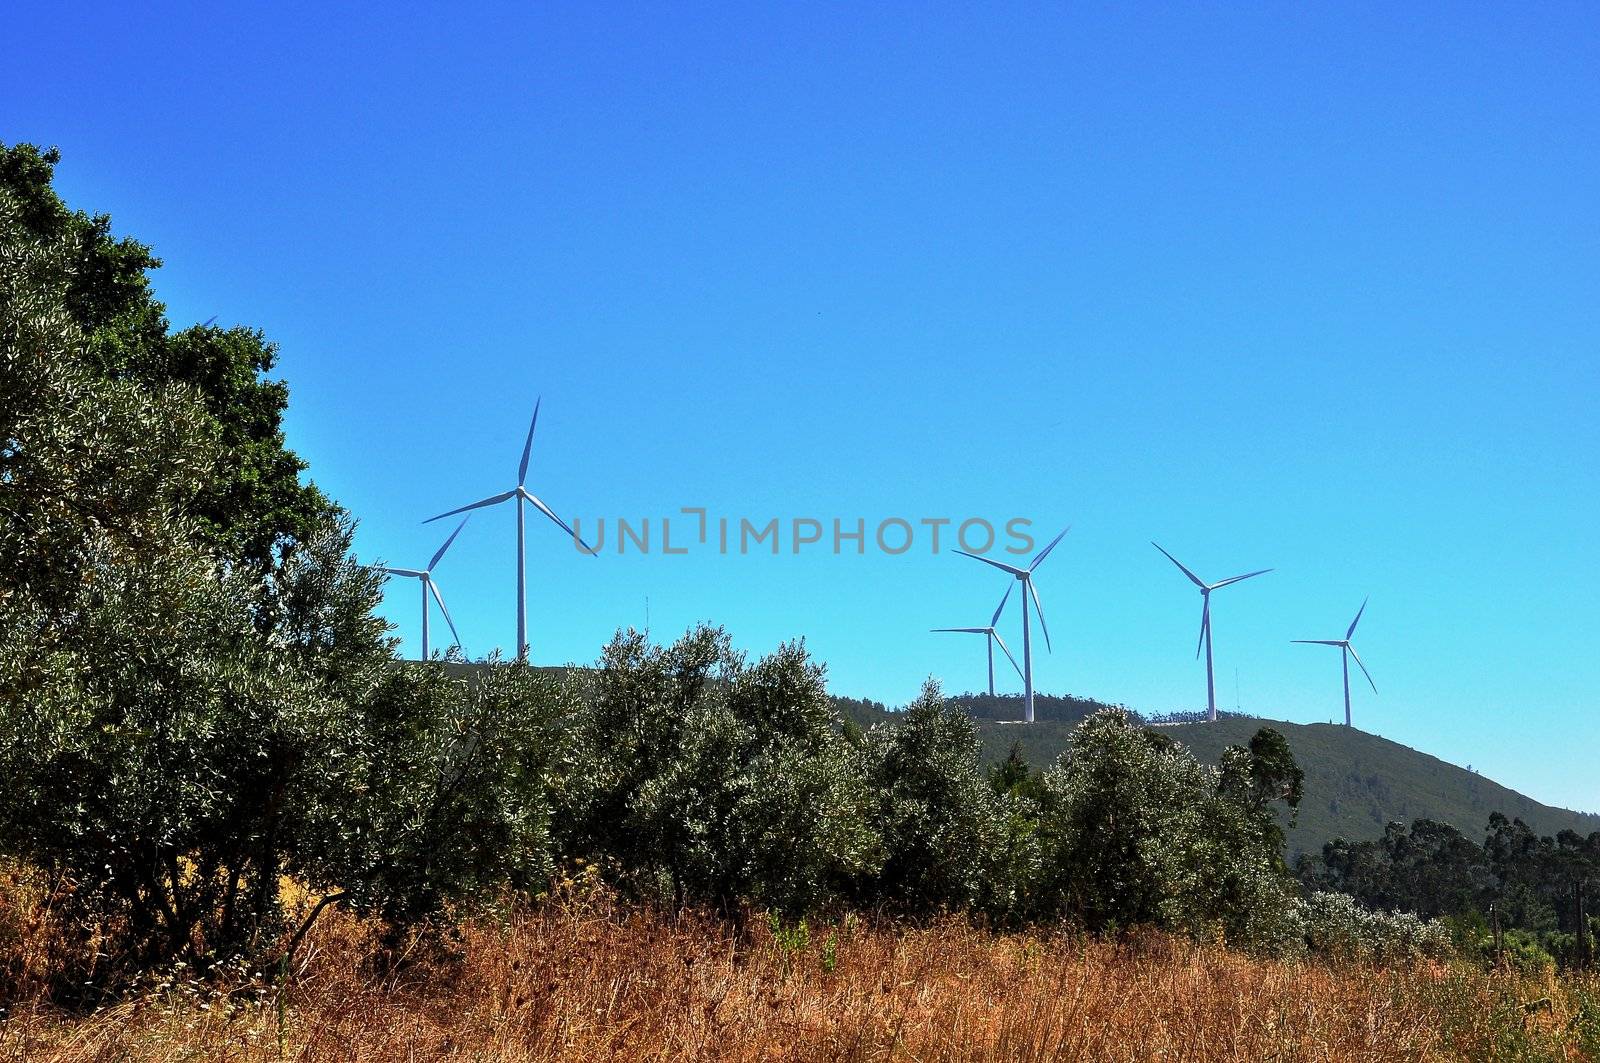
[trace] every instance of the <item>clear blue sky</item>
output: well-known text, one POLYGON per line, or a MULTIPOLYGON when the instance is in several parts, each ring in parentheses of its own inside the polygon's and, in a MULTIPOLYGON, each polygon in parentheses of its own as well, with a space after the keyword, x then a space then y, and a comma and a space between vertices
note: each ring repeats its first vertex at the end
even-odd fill
MULTIPOLYGON (((62 194, 155 246, 167 264, 156 280, 176 322, 252 323, 278 341, 293 397, 288 434, 319 482, 360 517, 362 556, 419 565, 445 534, 421 518, 510 486, 533 398, 545 398, 530 484, 567 518, 660 517, 697 504, 733 517, 1030 517, 1039 531, 1074 525, 1038 578, 1057 648, 1038 660, 1038 685, 1164 712, 1203 704, 1203 671, 1193 656, 1199 597, 1147 543, 1153 537, 1210 579, 1271 565, 1277 572, 1217 594, 1219 700, 1254 713, 1310 722, 1340 713, 1337 654, 1287 640, 1338 636, 1365 595, 1373 599, 1356 641, 1382 692, 1356 691, 1356 723, 1558 803, 1599 810, 1600 434, 1600 11, 1589 5, 938 7, 907 5, 865 13, 810 5, 656 9, 509 5, 442 16, 392 10, 229 16, 212 7, 20 5, 1 14, 0 139, 60 145, 62 194)), ((645 621, 662 638, 709 618, 754 652, 803 634, 841 692, 903 703, 931 673, 957 691, 983 682, 981 644, 925 629, 984 622, 1004 579, 955 555, 578 557, 548 524, 530 525, 530 633, 537 661, 591 660, 616 627, 645 621)), ((479 515, 437 572, 472 653, 513 642, 511 512, 479 515)), ((418 607, 406 583, 387 608, 414 652, 418 607)))

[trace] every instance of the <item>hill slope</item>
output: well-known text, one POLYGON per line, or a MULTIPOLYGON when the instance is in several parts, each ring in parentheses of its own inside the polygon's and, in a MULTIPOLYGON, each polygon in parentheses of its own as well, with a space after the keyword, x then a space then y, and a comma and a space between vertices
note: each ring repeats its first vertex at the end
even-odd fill
POLYGON ((1484 777, 1414 749, 1355 728, 1323 723, 1307 725, 1245 718, 1224 718, 1216 722, 1173 725, 1159 728, 1204 760, 1215 764, 1225 746, 1245 743, 1260 726, 1271 726, 1283 733, 1307 777, 1297 825, 1289 832, 1289 851, 1319 851, 1322 843, 1337 836, 1359 841, 1379 836, 1388 822, 1427 818, 1447 823, 1480 842, 1491 812, 1522 819, 1542 835, 1551 835, 1568 828, 1587 834, 1600 829, 1600 816, 1547 806, 1484 777))
MULTIPOLYGON (((1567 827, 1586 835, 1600 829, 1600 816, 1547 806, 1484 777, 1417 750, 1356 729, 1326 724, 1304 724, 1226 715, 1216 723, 1155 724, 1157 729, 1190 749, 1197 758, 1214 764, 1228 745, 1245 745, 1258 728, 1269 725, 1283 733, 1306 776, 1305 793, 1296 825, 1288 831, 1289 856, 1320 851, 1322 844, 1339 836, 1355 841, 1379 837, 1388 823, 1427 818, 1451 824, 1473 839, 1480 840, 1492 812, 1522 819, 1542 835, 1552 835, 1567 827)), ((954 696, 976 718, 986 760, 998 761, 1017 743, 1032 766, 1050 765, 1065 747, 1076 724, 1102 705, 1085 699, 1036 697, 1036 723, 1030 727, 1011 722, 1020 718, 1020 697, 954 696)), ((837 698, 840 711, 863 725, 894 718, 880 706, 837 698)))

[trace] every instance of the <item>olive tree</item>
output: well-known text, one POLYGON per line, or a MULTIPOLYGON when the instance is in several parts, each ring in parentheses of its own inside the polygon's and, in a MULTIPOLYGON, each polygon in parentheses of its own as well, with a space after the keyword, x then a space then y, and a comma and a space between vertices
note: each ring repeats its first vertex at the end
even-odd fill
POLYGON ((876 725, 865 738, 864 751, 871 790, 871 814, 884 853, 881 871, 861 889, 864 901, 917 913, 988 906, 1009 909, 1016 884, 1006 877, 1032 866, 1027 815, 1009 815, 1011 798, 998 795, 983 771, 975 725, 969 713, 944 698, 937 685, 930 681, 897 723, 876 725))
POLYGON ((1294 778, 1280 758, 1286 751, 1267 738, 1258 743, 1260 757, 1238 746, 1225 754, 1223 771, 1204 766, 1165 736, 1143 728, 1121 710, 1102 710, 1082 723, 1056 766, 1044 773, 1040 828, 1046 852, 1044 875, 1037 901, 1043 912, 1065 915, 1095 930, 1149 923, 1197 935, 1223 934, 1234 940, 1269 942, 1286 933, 1291 891, 1268 796, 1287 798, 1285 777, 1294 778))
POLYGON ((731 910, 744 900, 800 912, 825 904, 871 865, 875 846, 865 819, 862 775, 825 690, 822 670, 797 642, 751 664, 735 652, 721 629, 700 626, 667 647, 652 645, 637 631, 620 633, 605 650, 583 697, 574 730, 574 746, 560 787, 565 806, 566 844, 572 855, 605 863, 630 889, 658 898, 711 904, 731 910))
POLYGON ((298 481, 299 463, 281 447, 281 387, 262 383, 249 336, 171 338, 142 274, 155 261, 138 245, 110 239, 108 220, 67 213, 48 188, 50 156, 0 146, 0 646, 0 849, 54 875, 66 906, 98 926, 110 957, 142 964, 181 955, 197 959, 271 940, 284 923, 279 884, 286 873, 394 919, 414 919, 492 884, 534 885, 549 863, 547 789, 559 702, 514 668, 472 688, 396 662, 386 624, 374 614, 382 579, 351 556, 351 521, 298 481))

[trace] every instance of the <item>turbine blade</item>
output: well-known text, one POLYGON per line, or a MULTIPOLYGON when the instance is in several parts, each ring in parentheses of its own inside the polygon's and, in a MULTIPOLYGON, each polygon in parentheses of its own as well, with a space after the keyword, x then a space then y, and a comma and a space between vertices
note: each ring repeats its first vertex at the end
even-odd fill
POLYGON ((477 502, 448 511, 427 519, 422 523, 429 523, 453 515, 484 507, 498 504, 513 497, 516 493, 515 489, 483 499, 477 502))
POLYGON ((1375 683, 1352 645, 1345 643, 1345 647, 1361 669, 1362 673, 1366 676, 1372 689, 1375 694, 1377 693, 1375 683))
POLYGON ((430 578, 425 581, 440 609, 451 631, 457 647, 461 645, 459 634, 455 626, 436 583, 430 578))
POLYGON ((432 557, 428 565, 428 571, 431 572, 436 566, 455 539, 470 519, 470 513, 458 525, 432 557))
POLYGON ((1030 572, 1039 566, 1043 561, 1070 530, 1070 525, 1060 533, 1042 550, 1035 556, 1028 567, 1030 572))
POLYGON ((1251 578, 1274 571, 1270 568, 1265 570, 1259 570, 1242 575, 1229 578, 1210 586, 1212 590, 1242 581, 1251 578))
POLYGON ((1054 652, 1041 603, 1033 580, 1030 578, 1025 581, 1027 590, 1033 600, 1047 648, 1047 652, 1054 652))
POLYGON ((592 556, 597 555, 596 551, 585 543, 570 526, 559 517, 540 499, 524 488, 519 488, 523 497, 533 504, 537 509, 565 531, 587 552, 592 556))
POLYGON ((999 633, 991 630, 990 634, 1005 654, 1007 658, 1012 664, 1020 679, 1023 677, 1023 673, 1015 658, 1004 642, 999 633))
POLYGON ((958 628, 930 629, 931 632, 944 633, 963 633, 986 634, 993 630, 989 628, 970 627, 962 627, 958 628))
POLYGON ((1351 638, 1356 627, 1364 612, 1368 599, 1364 599, 1362 604, 1355 617, 1347 630, 1345 638, 1347 641, 1351 638))
POLYGON ((1015 582, 1009 583, 1005 592, 991 619, 991 628, 995 625, 1000 617, 1009 598, 1010 591, 1016 586, 1015 582))
POLYGON ((1157 543, 1152 540, 1152 545, 1162 553, 1188 577, 1195 585, 1203 590, 1208 589, 1205 583, 1190 570, 1157 543))
POLYGON ((1292 643, 1299 644, 1307 644, 1324 645, 1337 647, 1345 645, 1344 640, 1291 640, 1292 643))
POLYGON ((420 578, 424 576, 423 572, 403 568, 381 567, 381 571, 391 575, 416 578, 420 578))
POLYGON ((519 467, 518 486, 524 485, 540 406, 543 397, 536 399, 536 403, 526 440, 519 467))
POLYGON ((1026 575, 1025 571, 1015 567, 983 556, 958 549, 953 552, 975 559, 1018 577, 1026 575))
POLYGON ((1197 660, 1204 645, 1209 628, 1209 594, 1204 597, 1202 620, 1199 637, 1197 643, 1196 658, 1197 660))

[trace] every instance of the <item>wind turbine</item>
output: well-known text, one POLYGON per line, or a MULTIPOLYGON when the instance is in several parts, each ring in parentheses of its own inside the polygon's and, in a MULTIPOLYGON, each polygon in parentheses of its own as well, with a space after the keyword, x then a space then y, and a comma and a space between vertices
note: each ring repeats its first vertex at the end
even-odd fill
POLYGON ((1339 640, 1290 640, 1295 643, 1333 646, 1341 649, 1343 672, 1343 684, 1346 725, 1352 726, 1348 664, 1353 657, 1375 693, 1377 693, 1375 683, 1356 652, 1350 640, 1367 604, 1365 599, 1348 628, 1345 637, 1339 640))
POLYGON ((517 536, 516 576, 517 632, 517 657, 527 657, 528 647, 526 631, 525 518, 523 502, 529 503, 567 533, 592 557, 597 552, 588 546, 569 525, 556 515, 542 500, 526 489, 525 482, 541 400, 537 400, 520 461, 517 484, 514 488, 428 519, 426 523, 456 514, 515 500, 517 536))
POLYGON ((421 646, 421 656, 424 661, 429 660, 429 598, 430 594, 437 603, 450 628, 456 645, 460 646, 460 638, 431 573, 468 521, 469 517, 463 519, 432 557, 424 570, 416 570, 383 566, 382 571, 390 575, 420 579, 422 593, 421 646))
POLYGON ((1205 651, 1207 674, 1208 720, 1215 723, 1217 717, 1214 688, 1214 676, 1211 628, 1209 606, 1209 596, 1215 590, 1274 570, 1260 570, 1226 579, 1213 584, 1207 584, 1158 544, 1151 542, 1154 546, 1178 567, 1200 590, 1203 600, 1202 620, 1196 655, 1197 659, 1201 649, 1205 651))
POLYGON ((995 696, 993 648, 997 642, 1021 678, 1023 672, 1006 646, 995 627, 1011 592, 1012 584, 1007 589, 991 619, 991 624, 986 627, 978 627, 930 629, 934 632, 945 633, 965 633, 985 635, 987 647, 989 696, 995 696))
POLYGON ((1033 573, 1067 533, 1069 526, 1036 555, 1025 569, 960 549, 955 552, 972 558, 1011 574, 1024 585, 1021 596, 1023 620, 1023 677, 1025 690, 1024 721, 1029 724, 1034 723, 1034 696, 1031 667, 1031 639, 1029 605, 1030 597, 1037 612, 1048 650, 1052 650, 1042 607, 1033 580, 1033 573))

